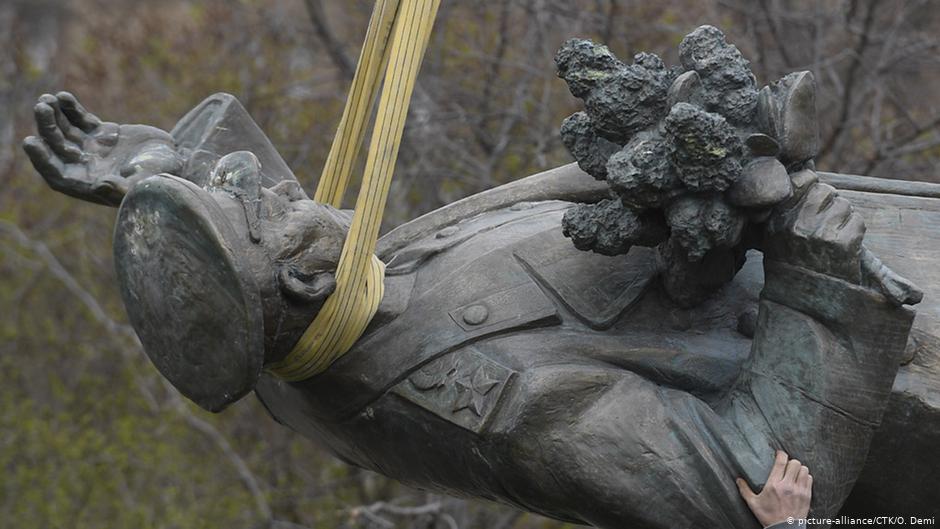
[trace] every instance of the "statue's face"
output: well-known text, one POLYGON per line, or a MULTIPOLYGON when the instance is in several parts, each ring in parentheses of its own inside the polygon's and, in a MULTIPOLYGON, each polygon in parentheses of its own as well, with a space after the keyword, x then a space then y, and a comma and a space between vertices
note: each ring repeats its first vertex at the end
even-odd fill
POLYGON ((334 274, 351 220, 348 214, 310 200, 295 181, 285 181, 269 189, 261 187, 260 169, 254 156, 246 152, 237 152, 221 158, 211 176, 205 190, 221 207, 233 228, 250 270, 260 290, 264 307, 265 335, 265 357, 271 361, 286 354, 335 288, 334 274))
POLYGON ((159 370, 182 393, 206 409, 217 411, 251 391, 265 364, 282 358, 289 352, 335 288, 334 273, 344 242, 349 219, 341 212, 309 200, 295 181, 284 182, 270 189, 262 188, 260 166, 252 153, 236 152, 221 158, 204 188, 172 175, 152 176, 135 185, 123 200, 119 212, 114 244, 116 270, 127 313, 148 355, 159 370))
POLYGON ((261 223, 261 238, 258 242, 274 266, 283 293, 300 301, 320 302, 332 291, 335 284, 333 277, 344 243, 349 224, 349 217, 336 209, 286 191, 282 188, 262 191, 261 223))

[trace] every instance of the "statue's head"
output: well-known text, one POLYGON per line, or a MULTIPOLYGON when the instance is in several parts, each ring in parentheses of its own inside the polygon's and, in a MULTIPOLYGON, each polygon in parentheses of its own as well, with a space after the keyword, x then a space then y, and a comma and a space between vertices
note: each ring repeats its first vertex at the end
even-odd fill
POLYGON ((154 176, 134 186, 121 204, 114 240, 115 266, 127 311, 148 356, 167 379, 186 396, 204 408, 217 412, 252 390, 266 361, 278 360, 289 351, 335 287, 334 273, 349 224, 348 216, 331 207, 309 200, 295 181, 286 181, 269 189, 262 187, 258 160, 245 151, 228 154, 217 163, 205 188, 171 175, 154 176))

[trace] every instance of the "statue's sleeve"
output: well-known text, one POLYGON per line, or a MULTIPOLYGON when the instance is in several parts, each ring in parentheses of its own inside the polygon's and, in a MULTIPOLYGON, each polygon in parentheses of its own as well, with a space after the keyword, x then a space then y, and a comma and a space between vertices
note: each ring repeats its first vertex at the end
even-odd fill
POLYGON ((760 434, 807 465, 814 477, 813 510, 820 514, 835 514, 848 496, 864 464, 872 435, 879 424, 906 345, 914 314, 913 310, 892 304, 876 291, 835 278, 778 262, 765 260, 765 286, 762 292, 758 323, 751 354, 725 407, 720 412, 746 434, 763 430, 760 434))
POLYGON ((767 274, 751 356, 724 400, 712 406, 686 392, 656 384, 632 372, 599 366, 548 366, 523 375, 521 382, 524 403, 508 422, 512 457, 505 460, 504 488, 512 501, 566 518, 580 519, 599 527, 676 528, 711 527, 760 528, 758 523, 739 495, 734 478, 743 477, 758 491, 768 476, 778 448, 807 465, 814 478, 812 515, 833 518, 851 489, 863 465, 871 435, 878 424, 905 344, 912 317, 911 310, 894 306, 877 292, 844 281, 780 263, 766 262, 767 274))

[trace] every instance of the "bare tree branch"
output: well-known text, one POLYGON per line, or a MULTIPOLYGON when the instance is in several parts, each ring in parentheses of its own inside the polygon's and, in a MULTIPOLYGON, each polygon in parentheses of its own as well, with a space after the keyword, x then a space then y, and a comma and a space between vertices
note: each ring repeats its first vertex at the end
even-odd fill
MULTIPOLYGON (((877 0, 869 0, 867 9, 858 42, 853 51, 851 62, 844 84, 844 89, 842 93, 840 112, 835 126, 819 150, 819 157, 821 158, 832 152, 833 147, 847 127, 853 105, 853 93, 857 89, 856 78, 863 64, 863 58, 871 37, 871 30, 875 20, 876 7, 878 4, 877 0)), ((852 12, 858 2, 852 2, 852 12)))
MULTIPOLYGON (((30 249, 42 260, 53 276, 61 282, 71 294, 81 302, 91 314, 94 320, 104 327, 111 335, 121 338, 119 349, 126 358, 140 355, 134 355, 125 348, 129 342, 139 352, 144 351, 135 331, 128 325, 119 323, 112 318, 89 291, 82 287, 75 277, 65 268, 44 242, 32 239, 15 224, 4 220, 0 220, 0 229, 18 242, 22 246, 30 249)), ((161 379, 166 388, 171 407, 185 422, 212 440, 229 460, 254 499, 259 513, 266 520, 272 520, 272 511, 258 483, 257 479, 221 432, 209 423, 193 415, 177 392, 165 379, 161 379)), ((139 377, 138 387, 154 411, 161 409, 156 398, 139 377)))
POLYGON ((352 79, 355 71, 355 65, 352 60, 346 53, 340 40, 335 36, 329 23, 321 0, 304 0, 308 15, 318 37, 323 44, 330 58, 339 71, 342 79, 348 81, 352 79))

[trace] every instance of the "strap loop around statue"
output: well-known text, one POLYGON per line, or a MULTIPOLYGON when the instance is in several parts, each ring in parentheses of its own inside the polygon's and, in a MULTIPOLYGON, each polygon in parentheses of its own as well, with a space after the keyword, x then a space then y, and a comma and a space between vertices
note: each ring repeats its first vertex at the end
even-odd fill
POLYGON ((344 110, 314 196, 315 201, 339 208, 350 181, 353 167, 363 142, 367 123, 377 96, 382 78, 380 74, 387 66, 392 31, 400 6, 400 0, 377 0, 372 14, 344 110))
POLYGON ((378 0, 373 14, 349 98, 315 198, 338 207, 349 181, 352 165, 362 141, 366 121, 377 89, 380 69, 385 65, 385 77, 362 182, 352 223, 336 271, 336 289, 290 353, 282 360, 266 368, 283 380, 296 381, 307 379, 324 370, 352 347, 365 330, 375 313, 384 293, 384 264, 374 254, 411 97, 436 14, 441 0, 378 0))

